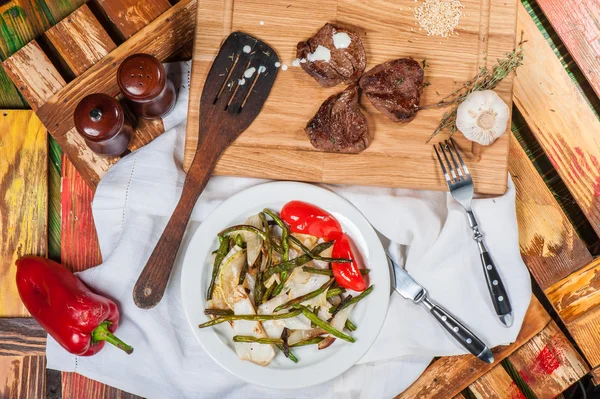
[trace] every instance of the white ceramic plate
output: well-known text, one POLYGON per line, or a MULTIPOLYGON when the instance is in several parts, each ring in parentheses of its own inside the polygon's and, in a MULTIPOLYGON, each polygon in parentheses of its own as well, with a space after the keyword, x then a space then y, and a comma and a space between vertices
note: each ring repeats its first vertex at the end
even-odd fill
POLYGON ((183 304, 191 327, 198 340, 208 354, 223 367, 241 379, 253 384, 276 389, 295 389, 318 384, 333 379, 357 363, 366 353, 377 337, 383 325, 388 308, 390 283, 388 265, 383 248, 374 230, 362 214, 346 200, 331 191, 312 185, 293 182, 273 182, 252 187, 241 192, 224 201, 200 226, 193 235, 184 257, 181 281, 183 304), (294 353, 299 359, 299 363, 294 363, 279 353, 268 366, 264 367, 238 359, 232 340, 232 330, 227 322, 211 328, 199 329, 198 325, 210 319, 203 312, 206 307, 205 293, 210 282, 211 270, 210 255, 218 246, 217 233, 227 227, 245 222, 248 217, 268 208, 279 212, 282 206, 292 200, 305 201, 327 210, 339 221, 345 232, 349 234, 359 249, 366 268, 370 268, 370 284, 374 285, 374 290, 369 296, 357 304, 351 314, 351 319, 359 328, 351 334, 357 341, 352 344, 338 338, 329 348, 319 351, 313 346, 294 348, 294 353))

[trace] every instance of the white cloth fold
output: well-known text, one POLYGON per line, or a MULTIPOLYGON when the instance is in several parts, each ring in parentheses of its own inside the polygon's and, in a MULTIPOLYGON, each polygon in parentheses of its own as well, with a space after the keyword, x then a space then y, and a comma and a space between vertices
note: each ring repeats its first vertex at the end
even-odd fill
MULTIPOLYGON (((450 337, 425 310, 393 293, 387 319, 376 342, 360 363, 331 382, 297 391, 275 391, 247 384, 222 369, 208 357, 196 340, 186 320, 180 297, 180 272, 182 257, 192 233, 211 211, 231 195, 265 180, 230 177, 212 177, 195 208, 164 298, 154 309, 139 310, 132 301, 132 289, 178 200, 184 178, 182 163, 185 128, 180 125, 115 164, 100 182, 93 204, 93 212, 104 263, 78 275, 93 290, 114 299, 120 305, 121 321, 117 335, 136 349, 130 357, 109 345, 97 355, 87 358, 74 356, 66 352, 49 336, 47 347, 48 367, 64 371, 73 371, 124 390, 149 398, 367 398, 392 397, 408 387, 422 372, 434 356, 461 354, 466 351, 450 337)), ((429 292, 431 297, 457 316, 491 347, 511 343, 517 336, 531 297, 530 276, 520 257, 515 209, 515 190, 510 179, 507 194, 496 198, 474 200, 473 206, 490 251, 502 274, 513 306, 515 321, 511 328, 506 328, 498 321, 489 298, 478 254, 464 211, 447 193, 373 187, 325 186, 346 198, 358 208, 381 234, 385 246, 429 292)), ((171 126, 177 123, 174 115, 166 125, 171 126)), ((180 96, 186 98, 185 86, 180 96)))

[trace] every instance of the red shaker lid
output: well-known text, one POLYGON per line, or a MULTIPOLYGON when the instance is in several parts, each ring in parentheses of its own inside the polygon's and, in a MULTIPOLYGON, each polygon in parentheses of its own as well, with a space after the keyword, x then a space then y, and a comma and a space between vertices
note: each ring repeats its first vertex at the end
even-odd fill
POLYGON ((108 95, 101 93, 96 93, 87 96, 80 101, 75 110, 74 115, 74 121, 76 129, 85 139, 96 142, 103 141, 111 138, 121 131, 125 120, 124 112, 118 101, 114 98, 108 95))
POLYGON ((164 67, 156 57, 148 54, 135 54, 125 59, 120 66, 117 75, 117 80, 121 91, 126 98, 133 101, 148 101, 152 100, 161 93, 166 83, 166 73, 164 67))

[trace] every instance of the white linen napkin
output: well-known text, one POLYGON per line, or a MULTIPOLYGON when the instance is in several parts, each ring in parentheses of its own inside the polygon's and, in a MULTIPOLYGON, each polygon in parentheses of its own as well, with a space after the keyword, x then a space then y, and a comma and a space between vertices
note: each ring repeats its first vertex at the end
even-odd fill
MULTIPOLYGON (((93 204, 93 212, 104 263, 78 275, 93 290, 114 299, 120 305, 121 321, 117 335, 136 349, 129 357, 110 345, 94 357, 77 357, 66 352, 49 336, 47 347, 48 368, 75 372, 135 394, 151 398, 369 398, 392 397, 408 387, 422 372, 434 356, 461 354, 465 352, 424 309, 395 294, 391 298, 387 319, 376 342, 360 363, 333 381, 302 390, 286 391, 271 390, 244 383, 212 361, 198 343, 186 320, 180 295, 181 261, 191 235, 202 221, 224 200, 245 188, 265 182, 264 180, 232 177, 212 177, 195 207, 164 298, 154 309, 139 310, 132 301, 132 289, 172 212, 179 197, 184 178, 182 167, 185 127, 180 125, 115 164, 99 184, 93 204)), ((476 246, 463 209, 447 193, 399 189, 326 185, 355 205, 381 234, 386 247, 430 293, 431 297, 457 316, 491 347, 512 343, 519 331, 531 297, 530 276, 520 257, 515 209, 515 190, 510 179, 507 193, 501 197, 474 200, 473 207, 489 248, 503 276, 513 307, 515 322, 511 328, 506 328, 499 322, 490 301, 476 246)), ((171 127, 185 113, 186 107, 178 101, 177 109, 164 124, 171 127)), ((185 82, 180 91, 180 98, 187 99, 185 82)))

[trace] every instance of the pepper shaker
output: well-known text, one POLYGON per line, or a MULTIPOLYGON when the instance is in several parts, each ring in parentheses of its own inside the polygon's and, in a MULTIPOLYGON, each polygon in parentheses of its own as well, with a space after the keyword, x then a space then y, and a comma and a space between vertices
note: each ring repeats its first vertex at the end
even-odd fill
POLYGON ((103 155, 112 156, 120 155, 126 151, 130 140, 133 134, 133 129, 131 124, 126 118, 122 107, 116 99, 108 95, 101 93, 96 93, 87 96, 80 101, 75 110, 74 115, 74 120, 75 126, 78 132, 85 140, 89 148, 96 153, 103 155))
POLYGON ((117 75, 117 79, 121 92, 130 105, 132 110, 139 116, 146 119, 153 119, 162 117, 171 111, 174 107, 176 100, 176 94, 173 82, 167 78, 165 69, 158 59, 151 55, 147 54, 135 54, 125 59, 120 66, 117 75))

